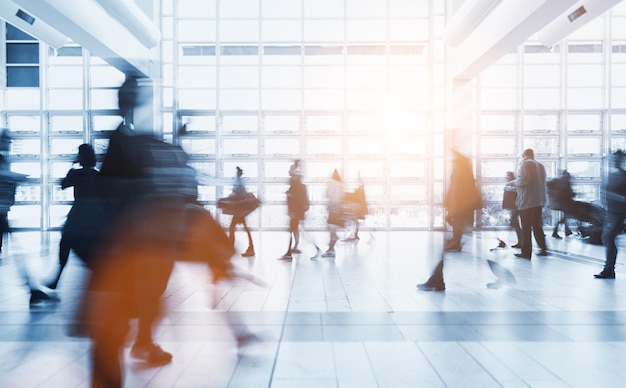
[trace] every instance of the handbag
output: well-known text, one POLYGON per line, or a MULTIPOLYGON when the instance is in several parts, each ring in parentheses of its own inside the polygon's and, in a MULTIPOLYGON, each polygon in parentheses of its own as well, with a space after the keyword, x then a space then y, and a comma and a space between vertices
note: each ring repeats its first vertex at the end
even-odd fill
POLYGON ((511 210, 517 209, 516 205, 517 193, 516 191, 504 191, 502 206, 503 209, 513 209, 511 210))

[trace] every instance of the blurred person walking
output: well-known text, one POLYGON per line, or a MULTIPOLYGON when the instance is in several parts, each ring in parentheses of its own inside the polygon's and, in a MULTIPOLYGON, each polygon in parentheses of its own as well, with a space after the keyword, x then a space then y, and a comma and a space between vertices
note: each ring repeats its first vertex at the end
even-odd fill
POLYGON ((343 204, 345 191, 343 181, 336 168, 326 188, 327 208, 328 212, 327 227, 330 237, 329 246, 326 252, 322 253, 322 257, 333 258, 336 256, 335 249, 335 245, 338 240, 337 229, 345 227, 345 211, 343 204))
POLYGON ((304 220, 306 211, 308 211, 309 203, 307 189, 306 185, 302 182, 303 176, 302 172, 299 167, 300 160, 295 160, 289 171, 290 179, 290 186, 286 193, 287 197, 287 206, 289 218, 289 226, 290 236, 288 249, 281 259, 288 260, 292 260, 292 253, 301 253, 301 250, 298 248, 300 240, 300 230, 299 225, 304 220))
POLYGON ((452 227, 453 236, 444 243, 444 251, 460 252, 462 248, 462 239, 465 229, 473 225, 474 217, 474 211, 482 206, 481 195, 477 188, 472 169, 471 161, 456 150, 452 150, 453 158, 450 184, 444 201, 444 205, 447 211, 446 220, 452 227))
POLYGON ((554 226, 552 234, 552 237, 558 239, 563 239, 558 233, 560 223, 564 225, 565 236, 570 236, 572 232, 567 224, 568 213, 571 213, 574 207, 574 200, 575 194, 571 185, 571 176, 567 170, 561 170, 559 177, 552 179, 547 182, 547 189, 550 208, 561 213, 561 216, 554 226))
POLYGON ((55 274, 46 286, 55 290, 68 260, 71 249, 75 249, 79 257, 88 264, 93 255, 94 240, 100 235, 104 208, 103 199, 101 195, 100 173, 96 166, 96 157, 93 147, 88 144, 81 144, 78 149, 78 153, 74 162, 80 167, 70 169, 61 182, 61 189, 74 188, 74 202, 63 227, 61 240, 59 246, 59 266, 55 274))
POLYGON ((618 150, 611 155, 611 160, 612 170, 607 179, 604 190, 606 198, 607 210, 606 221, 603 232, 602 239, 606 249, 605 256, 605 262, 603 270, 599 273, 594 275, 595 278, 608 279, 615 279, 615 268, 618 249, 615 241, 618 235, 624 232, 624 221, 626 217, 626 172, 623 165, 626 161, 626 154, 623 150, 618 150))

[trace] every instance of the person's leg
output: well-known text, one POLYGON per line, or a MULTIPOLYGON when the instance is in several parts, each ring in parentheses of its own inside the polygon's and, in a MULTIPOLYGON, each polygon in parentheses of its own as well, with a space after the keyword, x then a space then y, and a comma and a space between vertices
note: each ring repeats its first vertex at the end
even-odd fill
POLYGON ((623 222, 624 218, 622 214, 607 213, 606 224, 602 237, 602 241, 606 248, 606 256, 604 268, 602 274, 610 275, 614 276, 617 253, 617 246, 615 242, 616 237, 623 231, 623 222))
POLYGON ((333 224, 328 224, 329 236, 330 236, 329 247, 327 251, 323 254, 323 256, 328 257, 334 257, 335 255, 335 247, 336 243, 338 240, 337 230, 337 226, 333 224))
POLYGON ((532 220, 532 216, 531 209, 525 209, 519 211, 521 224, 522 233, 521 250, 521 257, 527 258, 531 258, 532 249, 531 230, 532 220))
POLYGON ((237 217, 233 216, 231 223, 229 227, 229 239, 232 245, 234 246, 235 240, 235 229, 237 222, 237 217))
POLYGON ((53 279, 52 278, 46 286, 52 289, 56 289, 57 286, 65 266, 67 264, 71 248, 70 247, 71 245, 66 236, 62 236, 59 246, 59 267, 57 272, 53 279))
POLYGON ((298 219, 294 219, 293 221, 292 228, 292 232, 294 240, 294 244, 292 250, 293 251, 297 253, 298 251, 299 253, 299 248, 298 248, 300 240, 300 233, 299 228, 300 220, 298 219))
POLYGON ((531 209, 532 211, 532 229, 535 240, 540 248, 541 250, 541 255, 545 254, 547 250, 547 247, 545 239, 545 234, 543 228, 542 207, 536 207, 531 209))
POLYGON ((253 241, 251 233, 244 218, 243 217, 242 222, 245 231, 247 235, 249 244, 247 250, 241 255, 248 257, 255 256, 255 253, 253 241))
POLYGON ((511 213, 510 225, 515 231, 517 239, 517 241, 514 247, 520 248, 523 236, 522 235, 522 230, 520 224, 519 213, 520 212, 516 210, 512 210, 511 213))

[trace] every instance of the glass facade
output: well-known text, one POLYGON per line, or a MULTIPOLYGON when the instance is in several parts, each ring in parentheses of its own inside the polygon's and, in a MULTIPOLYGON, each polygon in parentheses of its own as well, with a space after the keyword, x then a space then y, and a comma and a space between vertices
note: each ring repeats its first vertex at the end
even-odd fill
MULTIPOLYGON (((295 158, 302 159, 311 199, 307 228, 325 228, 325 185, 335 168, 344 178, 349 191, 362 179, 371 210, 364 227, 386 230, 443 228, 444 224, 443 198, 449 173, 447 153, 449 138, 446 121, 451 86, 444 32, 449 11, 446 0, 161 0, 161 78, 157 81, 161 104, 162 133, 165 140, 178 143, 190 154, 201 179, 200 200, 217 214, 216 200, 230 192, 236 166, 242 167, 248 188, 263 200, 263 207, 251 216, 250 226, 266 229, 287 227, 285 196, 289 166, 295 158), (183 135, 177 131, 184 123, 187 130, 183 135)), ((563 168, 571 171, 578 200, 601 201, 601 182, 606 173, 608 152, 626 146, 626 5, 618 5, 550 49, 532 38, 491 66, 473 81, 475 122, 472 133, 475 169, 486 205, 476 227, 505 227, 507 214, 500 207, 506 171, 515 171, 523 149, 532 147, 552 178, 563 168)), ((68 171, 79 143, 90 142, 100 156, 107 150, 106 134, 120 123, 115 92, 125 75, 74 43, 55 51, 7 24, 5 34, 7 77, 1 92, 2 122, 15 136, 11 149, 12 169, 30 176, 19 188, 9 220, 14 228, 59 228, 73 199, 71 191, 61 190, 58 181, 68 171)))

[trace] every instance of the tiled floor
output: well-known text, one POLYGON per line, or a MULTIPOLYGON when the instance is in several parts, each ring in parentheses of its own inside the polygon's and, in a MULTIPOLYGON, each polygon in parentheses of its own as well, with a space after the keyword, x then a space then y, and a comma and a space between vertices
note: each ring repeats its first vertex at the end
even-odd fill
MULTIPOLYGON (((313 241, 323 247, 327 241, 326 233, 310 233, 302 245, 304 251, 291 262, 278 260, 287 244, 287 232, 255 233, 257 256, 251 259, 234 256, 236 265, 268 283, 265 288, 241 279, 233 284, 212 286, 205 268, 197 264, 177 263, 165 296, 168 310, 155 335, 159 343, 175 355, 172 364, 150 369, 126 356, 126 387, 299 387, 488 387, 492 386, 573 387, 623 387, 626 383, 626 368, 621 367, 626 356, 626 272, 620 263, 616 280, 598 280, 591 276, 602 268, 604 248, 589 245, 574 237, 558 240, 548 237, 550 256, 525 260, 513 258, 514 248, 495 249, 499 237, 511 242, 509 232, 483 232, 468 236, 462 252, 445 254, 446 292, 419 292, 414 285, 426 280, 441 255, 442 233, 423 232, 363 233, 359 244, 340 243, 336 259, 309 259, 317 253, 313 241), (497 281, 486 260, 490 259, 513 271, 517 283, 495 288, 487 285, 497 281), (229 322, 237 332, 246 324, 259 338, 238 348, 229 322)), ((23 270, 41 277, 54 265, 58 251, 58 233, 20 232, 10 236, 0 257, 0 387, 88 387, 89 375, 88 356, 89 340, 67 336, 67 322, 71 322, 86 272, 74 256, 59 286, 60 304, 29 309, 27 290, 20 275, 23 270)), ((617 260, 623 263, 625 246, 617 260)), ((244 249, 244 235, 237 240, 244 249)))

